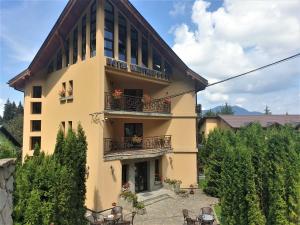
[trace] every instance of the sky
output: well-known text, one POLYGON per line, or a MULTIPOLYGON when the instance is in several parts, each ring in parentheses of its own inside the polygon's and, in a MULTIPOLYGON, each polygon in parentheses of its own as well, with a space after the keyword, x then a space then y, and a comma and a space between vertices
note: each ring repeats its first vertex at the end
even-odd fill
MULTIPOLYGON (((300 52, 300 0, 205 0, 130 0, 137 9, 188 66, 212 83, 256 68, 300 52)), ((0 116, 6 99, 23 102, 23 94, 7 86, 7 81, 28 67, 31 61, 53 26, 67 2, 66 0, 0 0, 0 116)), ((215 106, 224 104, 237 105, 252 111, 263 111, 267 104, 273 114, 300 114, 300 56, 289 61, 252 74, 217 85, 209 87, 198 93, 198 103, 202 104, 202 109, 209 109, 215 106)))

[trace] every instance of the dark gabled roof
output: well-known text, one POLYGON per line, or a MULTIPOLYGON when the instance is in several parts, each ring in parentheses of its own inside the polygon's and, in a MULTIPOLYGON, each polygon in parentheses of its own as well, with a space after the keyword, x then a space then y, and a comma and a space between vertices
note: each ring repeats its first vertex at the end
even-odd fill
POLYGON ((262 127, 269 127, 275 125, 282 125, 289 124, 294 127, 298 126, 300 122, 300 115, 240 115, 242 116, 234 115, 219 115, 217 116, 221 119, 231 127, 234 128, 240 128, 256 122, 260 124, 261 124, 262 127))
MULTIPOLYGON (((28 68, 8 81, 8 84, 18 90, 22 91, 26 80, 33 75, 47 64, 50 58, 60 46, 63 46, 63 42, 81 14, 92 0, 69 0, 69 1, 56 22, 46 39, 30 64, 28 68)), ((172 61, 174 65, 177 65, 185 71, 185 75, 196 81, 196 91, 205 89, 208 84, 208 81, 192 70, 182 61, 154 29, 128 0, 111 0, 120 10, 125 11, 126 16, 143 32, 149 35, 153 41, 166 56, 172 61)))
POLYGON ((15 138, 5 127, 6 126, 0 125, 0 132, 1 132, 5 135, 7 139, 11 141, 15 146, 20 147, 22 146, 15 138))

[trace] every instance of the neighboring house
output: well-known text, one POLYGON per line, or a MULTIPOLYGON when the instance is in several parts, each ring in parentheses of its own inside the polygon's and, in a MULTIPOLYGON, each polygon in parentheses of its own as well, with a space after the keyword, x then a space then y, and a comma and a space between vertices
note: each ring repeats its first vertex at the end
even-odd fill
POLYGON ((9 85, 24 93, 24 122, 23 157, 33 154, 34 145, 38 143, 43 151, 51 154, 54 150, 57 132, 60 126, 65 130, 75 128, 80 121, 86 133, 88 145, 87 162, 88 170, 86 205, 92 209, 110 208, 113 202, 117 202, 123 184, 129 182, 131 190, 135 192, 151 191, 160 187, 161 178, 181 179, 183 188, 197 183, 196 112, 195 114, 196 92, 204 89, 207 85, 207 81, 187 67, 133 6, 127 0, 98 0, 94 1, 82 0, 73 0, 68 3, 40 49, 27 69, 9 81, 9 85))
POLYGON ((1 135, 0 142, 0 146, 2 142, 8 143, 13 147, 17 147, 14 149, 17 149, 21 147, 21 145, 9 131, 2 125, 0 125, 0 137, 1 135))
POLYGON ((234 115, 219 115, 214 117, 205 117, 200 120, 199 126, 200 134, 207 136, 212 130, 216 128, 236 130, 240 128, 256 122, 260 124, 263 128, 269 127, 275 125, 282 125, 289 124, 299 130, 300 128, 300 115, 244 115, 240 116, 234 115))

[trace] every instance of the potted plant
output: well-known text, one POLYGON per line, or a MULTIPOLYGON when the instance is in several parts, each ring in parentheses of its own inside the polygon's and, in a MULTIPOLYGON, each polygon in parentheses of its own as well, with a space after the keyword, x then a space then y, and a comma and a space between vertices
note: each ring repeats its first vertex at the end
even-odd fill
POLYGON ((145 104, 147 104, 151 103, 152 99, 149 95, 145 94, 144 93, 142 100, 142 102, 145 104))
POLYGON ((142 137, 137 137, 139 136, 135 135, 132 137, 132 142, 135 144, 140 144, 142 141, 142 137))
POLYGON ((59 91, 59 95, 62 99, 63 98, 66 96, 66 93, 65 89, 63 89, 59 91))
POLYGON ((190 194, 194 194, 194 185, 192 183, 190 186, 190 194))
POLYGON ((171 102, 171 98, 169 97, 165 97, 167 98, 163 98, 165 99, 163 100, 165 104, 170 104, 171 102))
POLYGON ((135 206, 137 214, 140 215, 144 215, 146 213, 146 209, 144 203, 142 202, 136 202, 135 206))
POLYGON ((112 94, 112 95, 114 98, 115 99, 120 99, 121 98, 123 93, 121 89, 115 89, 112 94))

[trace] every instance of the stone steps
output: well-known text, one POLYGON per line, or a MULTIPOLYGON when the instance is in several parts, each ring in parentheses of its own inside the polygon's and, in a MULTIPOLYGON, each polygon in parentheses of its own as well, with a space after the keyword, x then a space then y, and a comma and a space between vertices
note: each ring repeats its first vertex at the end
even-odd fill
POLYGON ((148 206, 153 204, 167 199, 172 198, 172 197, 167 194, 161 194, 163 195, 159 195, 149 199, 147 199, 143 201, 140 202, 143 202, 145 206, 148 206))

